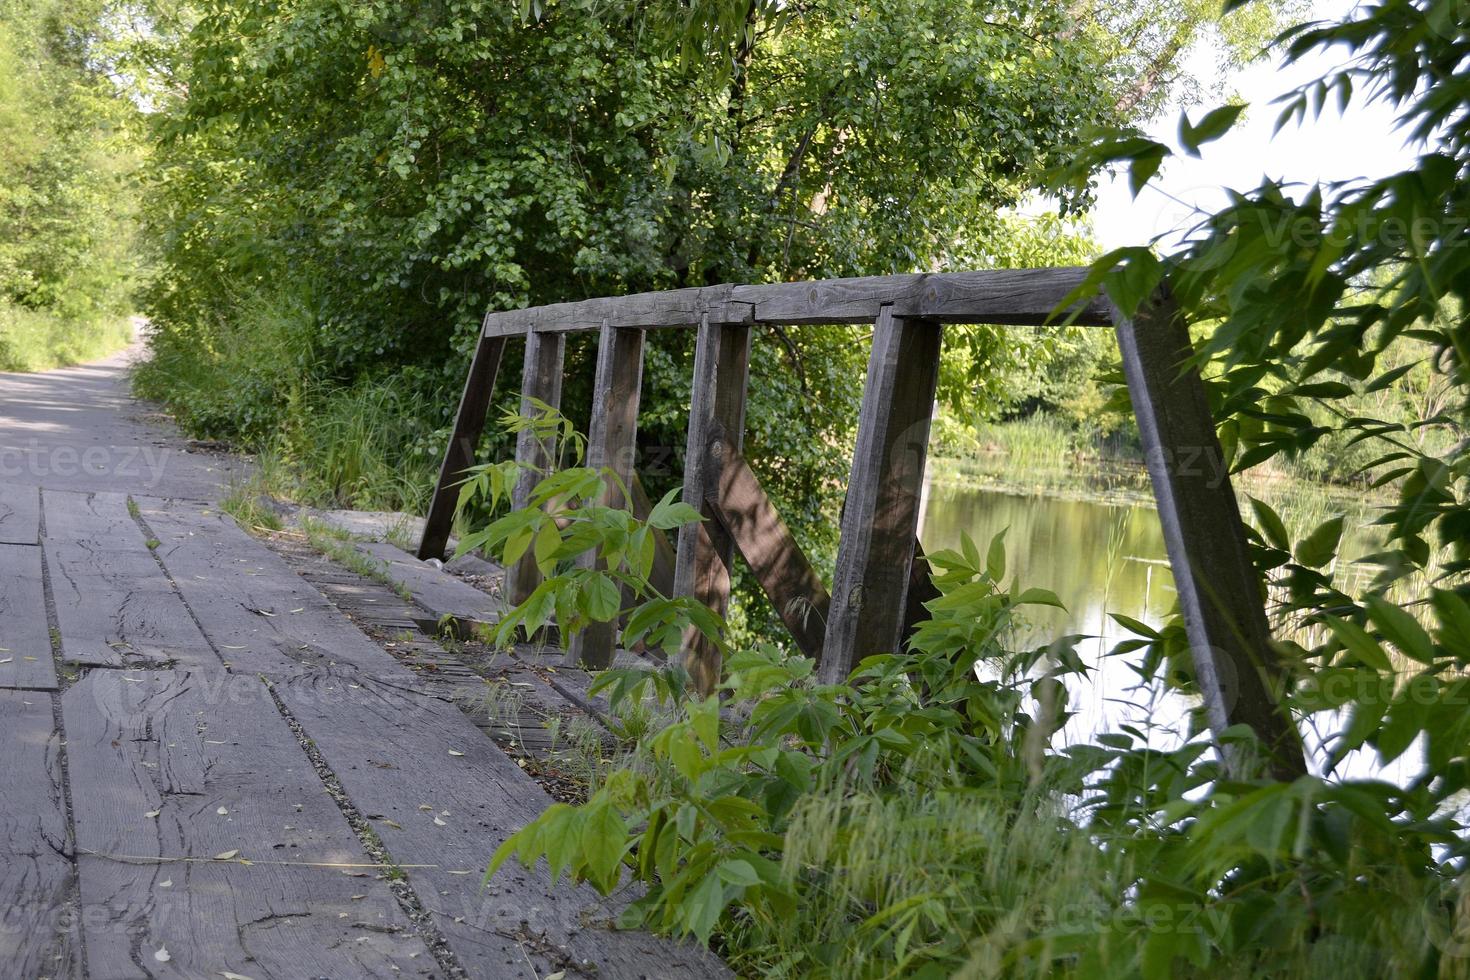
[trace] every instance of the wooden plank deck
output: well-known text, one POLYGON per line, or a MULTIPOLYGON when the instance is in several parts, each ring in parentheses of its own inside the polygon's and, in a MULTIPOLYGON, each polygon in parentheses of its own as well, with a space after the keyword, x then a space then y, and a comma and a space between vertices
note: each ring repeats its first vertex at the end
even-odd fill
POLYGON ((42 496, 46 531, 43 541, 64 661, 85 667, 134 667, 146 665, 218 666, 218 659, 203 638, 189 610, 153 556, 141 529, 129 512, 127 497, 121 494, 48 491, 42 496))
POLYGON ((354 693, 352 711, 340 711, 333 680, 314 673, 276 685, 276 692, 363 812, 374 817, 386 848, 401 865, 420 865, 407 873, 450 945, 473 976, 533 978, 595 962, 599 977, 700 977, 724 974, 723 967, 705 949, 608 929, 621 905, 601 898, 587 886, 550 885, 544 869, 530 871, 511 865, 483 888, 480 876, 488 851, 552 802, 542 789, 450 703, 367 680, 354 693))
MULTIPOLYGON (((312 576, 220 514, 215 504, 236 461, 198 456, 165 428, 125 416, 121 373, 79 386, 73 373, 53 384, 46 375, 0 376, 0 446, 16 437, 17 386, 46 389, 69 423, 46 421, 26 452, 35 460, 105 442, 159 464, 139 477, 119 472, 80 483, 49 477, 0 484, 0 978, 237 977, 251 980, 382 977, 491 978, 728 976, 708 950, 604 927, 619 908, 584 888, 550 884, 545 870, 508 869, 482 889, 483 869, 499 843, 550 803, 547 793, 522 767, 527 742, 551 739, 541 718, 582 716, 531 668, 516 664, 514 679, 485 677, 417 627, 411 607, 382 587, 317 556, 312 576), (522 715, 493 715, 488 700, 522 684, 542 697, 522 715), (367 633, 326 595, 375 611, 367 633)), ((504 571, 484 565, 474 573, 498 579, 504 571)))
POLYGON ((57 680, 45 609, 41 550, 35 545, 0 544, 0 688, 56 689, 57 680))
MULTIPOLYGON (((589 888, 550 884, 545 871, 510 868, 483 887, 483 867, 499 843, 552 802, 548 794, 492 738, 517 739, 457 706, 487 684, 422 634, 412 644, 421 656, 396 656, 361 630, 318 589, 361 590, 363 580, 325 561, 316 584, 207 503, 48 490, 39 495, 37 544, 0 543, 0 646, 0 739, 7 768, 0 812, 0 974, 33 977, 495 977, 699 977, 729 974, 705 948, 608 928, 627 897, 605 901, 589 888), (53 652, 48 605, 58 627, 59 650, 53 652)), ((400 600, 383 608, 380 626, 414 631, 417 616, 400 600)))
POLYGON ((277 555, 237 527, 227 515, 196 503, 139 497, 136 501, 140 516, 158 540, 156 554, 225 663, 237 671, 277 676, 313 669, 370 674, 402 683, 412 681, 412 675, 347 621, 318 591, 300 579, 277 555))
POLYGON ((504 602, 462 582, 451 574, 416 558, 388 542, 357 542, 354 547, 371 560, 382 563, 384 574, 396 584, 406 589, 422 612, 414 616, 414 622, 432 633, 443 625, 454 630, 457 635, 468 636, 477 625, 492 625, 498 622, 505 609, 504 602))
POLYGON ((33 545, 39 542, 39 524, 40 508, 39 491, 37 487, 8 484, 0 484, 0 543, 33 545))
POLYGON ((70 908, 75 881, 59 763, 60 739, 55 728, 52 696, 43 693, 0 690, 0 755, 4 761, 4 789, 0 793, 0 974, 17 977, 71 976, 77 974, 80 946, 70 908))
POLYGON ((92 976, 217 976, 226 971, 247 976, 331 976, 430 975, 436 965, 384 882, 343 872, 378 873, 259 679, 218 669, 212 672, 95 670, 62 696, 71 780, 87 790, 76 794, 73 806, 88 965, 92 976))

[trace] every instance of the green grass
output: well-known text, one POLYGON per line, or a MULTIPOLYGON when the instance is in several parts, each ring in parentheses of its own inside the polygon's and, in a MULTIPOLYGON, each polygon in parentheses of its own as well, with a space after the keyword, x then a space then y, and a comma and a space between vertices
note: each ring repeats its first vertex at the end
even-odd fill
POLYGON ((30 372, 47 370, 99 359, 126 347, 132 341, 132 326, 126 317, 87 319, 66 318, 50 313, 25 309, 0 300, 0 371, 30 372))
POLYGON ((220 501, 221 510, 233 518, 240 527, 248 531, 280 531, 283 525, 280 517, 266 502, 265 498, 268 494, 268 480, 261 475, 269 470, 269 464, 265 463, 245 482, 232 485, 225 497, 220 501))
POLYGON ((387 574, 387 563, 369 556, 357 550, 349 533, 311 518, 306 518, 301 521, 300 529, 311 546, 333 560, 359 575, 387 586, 405 601, 412 602, 412 595, 407 587, 396 582, 387 574))

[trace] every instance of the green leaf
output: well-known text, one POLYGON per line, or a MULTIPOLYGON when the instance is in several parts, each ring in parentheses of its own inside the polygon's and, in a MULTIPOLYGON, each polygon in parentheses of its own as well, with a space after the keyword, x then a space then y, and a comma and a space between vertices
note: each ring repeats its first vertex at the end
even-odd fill
POLYGON ((986 558, 986 573, 993 582, 999 583, 1005 577, 1006 563, 1006 556, 1004 542, 1006 531, 1004 529, 993 537, 989 545, 986 558))
POLYGON ((1291 550, 1290 538, 1284 523, 1276 512, 1270 506, 1256 498, 1248 497, 1249 501, 1267 539, 1273 546, 1287 552, 1291 550))
POLYGON ((1117 257, 1115 263, 1104 278, 1104 288, 1109 297, 1125 316, 1132 317, 1146 300, 1151 296, 1163 277, 1163 266, 1150 248, 1138 246, 1119 249, 1111 254, 1117 257))
POLYGON ((718 698, 709 698, 691 705, 689 711, 690 722, 696 734, 709 752, 713 753, 718 749, 719 729, 718 698))
POLYGON ((1332 616, 1324 615, 1323 620, 1346 649, 1366 665, 1380 671, 1393 671, 1392 664, 1380 645, 1365 631, 1354 623, 1332 616))
POLYGON ((555 570, 555 555, 562 544, 562 538, 555 521, 548 520, 536 534, 534 545, 535 562, 543 578, 551 576, 555 570))
POLYGON ((749 887, 761 884, 761 879, 754 868, 748 861, 740 859, 729 859, 720 863, 716 869, 716 873, 721 880, 728 884, 743 887, 749 887))
POLYGON ((1020 605, 1029 604, 1050 606, 1065 610, 1066 608, 1053 591, 1035 587, 1025 589, 1021 594, 1012 600, 1013 604, 1020 605))
POLYGON ((502 552, 502 561, 507 568, 517 563, 530 547, 533 541, 534 531, 529 527, 525 527, 516 531, 507 539, 502 552))
POLYGON ((1161 636, 1159 632, 1140 621, 1119 613, 1109 613, 1110 618, 1131 632, 1148 638, 1152 640, 1158 640, 1161 636))
POLYGON ((690 523, 698 523, 704 519, 696 508, 675 499, 681 491, 676 488, 667 493, 664 497, 651 511, 647 523, 661 530, 669 530, 690 523))
POLYGON ((1179 140, 1189 154, 1200 157, 1199 147, 1223 136, 1235 123, 1245 108, 1244 103, 1218 107, 1205 115, 1198 124, 1191 125, 1186 114, 1181 113, 1179 132, 1179 140))
POLYGON ((612 578, 604 574, 598 573, 589 577, 583 589, 584 608, 587 616, 595 622, 608 622, 617 617, 621 606, 621 597, 619 588, 612 578))
POLYGON ((718 876, 713 873, 705 876, 683 902, 686 928, 703 943, 707 942, 725 907, 724 888, 718 876))
POLYGON ((1161 145, 1155 146, 1133 158, 1129 167, 1129 183, 1132 195, 1136 198, 1146 184, 1158 171, 1168 153, 1167 149, 1161 145))
POLYGON ((1406 655, 1419 662, 1428 665, 1433 663, 1434 655, 1433 643, 1428 634, 1412 615, 1378 596, 1372 595, 1365 599, 1369 617, 1381 634, 1406 655))
POLYGON ((602 801, 590 804, 584 809, 580 825, 581 847, 594 884, 606 895, 617 883, 617 872, 628 842, 627 824, 610 803, 602 801))
POLYGON ((1344 517, 1338 516, 1324 522, 1299 544, 1296 553, 1297 560, 1303 565, 1314 568, 1323 567, 1335 557, 1344 527, 1344 517))

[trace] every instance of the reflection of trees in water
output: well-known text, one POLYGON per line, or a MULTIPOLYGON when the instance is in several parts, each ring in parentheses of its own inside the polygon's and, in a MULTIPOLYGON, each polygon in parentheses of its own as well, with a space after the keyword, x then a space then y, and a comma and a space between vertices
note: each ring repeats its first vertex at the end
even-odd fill
MULTIPOLYGON (((1114 611, 1158 627, 1174 606, 1173 580, 1156 514, 1153 507, 939 484, 928 487, 921 537, 925 550, 958 547, 962 530, 983 548, 993 535, 1005 531, 1009 572, 1020 586, 1052 589, 1068 610, 1035 607, 1016 645, 1036 646, 1073 632, 1090 636, 1076 650, 1091 671, 1087 677, 1068 677, 1069 709, 1075 713, 1058 737, 1063 744, 1079 744, 1128 726, 1145 734, 1150 744, 1164 750, 1189 739, 1189 711, 1198 699, 1143 680, 1136 669, 1140 654, 1109 656, 1110 649, 1131 634, 1107 616, 1114 611)), ((1374 570, 1354 561, 1377 547, 1366 507, 1357 519, 1350 519, 1334 570, 1341 585, 1351 588, 1374 570)), ((1406 780, 1422 763, 1422 751, 1415 748, 1384 770, 1371 751, 1353 753, 1338 771, 1354 776, 1406 780)), ((1324 511, 1323 500, 1294 495, 1272 502, 1295 536, 1305 534, 1324 511)), ((1326 736, 1343 729, 1341 714, 1328 712, 1307 720, 1308 753, 1320 760, 1326 754, 1326 736)))

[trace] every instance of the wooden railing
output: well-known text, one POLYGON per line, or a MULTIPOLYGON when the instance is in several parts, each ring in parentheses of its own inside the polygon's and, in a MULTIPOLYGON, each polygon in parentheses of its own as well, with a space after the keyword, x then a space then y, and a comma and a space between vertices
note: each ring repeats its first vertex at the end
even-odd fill
MULTIPOLYGON (((559 406, 565 334, 600 333, 586 465, 611 468, 640 496, 633 467, 645 332, 652 329, 697 329, 683 497, 708 519, 682 528, 672 558, 672 594, 695 596, 722 614, 727 607, 734 554, 739 551, 803 651, 817 658, 822 680, 841 681, 864 656, 898 650, 932 591, 915 538, 944 323, 1045 326, 1059 322, 1058 305, 1084 281, 1086 269, 1064 268, 908 275, 745 286, 726 285, 604 298, 486 315, 419 549, 420 558, 443 556, 462 472, 472 464, 505 345, 511 338, 524 339, 523 410, 535 400, 559 406), (807 561, 741 455, 752 327, 872 323, 872 345, 842 523, 834 582, 830 592, 807 561)), ((1099 296, 1068 310, 1074 324, 1115 328, 1206 709, 1215 733, 1240 722, 1254 730, 1279 775, 1304 771, 1300 743, 1275 694, 1280 674, 1245 533, 1199 375, 1187 363, 1192 350, 1186 326, 1167 294, 1160 293, 1130 320, 1099 296)), ((601 668, 612 662, 616 624, 609 622, 573 638, 571 661, 601 668)), ((695 685, 708 692, 719 679, 719 652, 691 637, 682 653, 695 685)), ((524 560, 507 574, 511 601, 523 600, 537 584, 535 562, 524 560)), ((516 458, 537 468, 548 465, 547 449, 522 431, 516 458)), ((535 479, 528 470, 516 494, 523 506, 535 479)))

